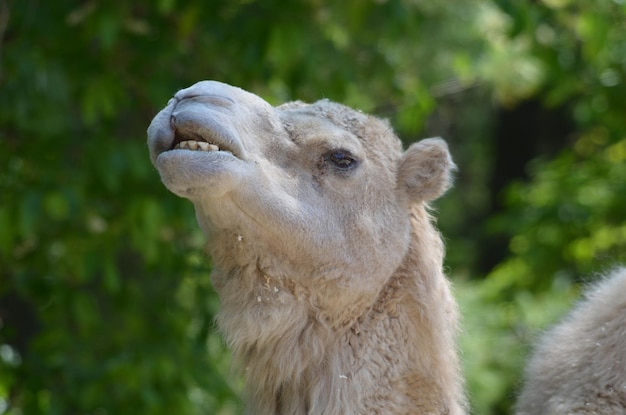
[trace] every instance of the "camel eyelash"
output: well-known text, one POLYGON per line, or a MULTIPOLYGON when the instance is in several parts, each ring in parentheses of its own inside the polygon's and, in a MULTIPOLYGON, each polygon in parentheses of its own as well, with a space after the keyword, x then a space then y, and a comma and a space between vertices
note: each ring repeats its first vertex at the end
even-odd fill
POLYGON ((332 164, 336 168, 342 171, 346 171, 354 169, 359 163, 358 159, 349 151, 344 149, 340 149, 336 150, 331 150, 324 154, 323 159, 326 164, 332 164))

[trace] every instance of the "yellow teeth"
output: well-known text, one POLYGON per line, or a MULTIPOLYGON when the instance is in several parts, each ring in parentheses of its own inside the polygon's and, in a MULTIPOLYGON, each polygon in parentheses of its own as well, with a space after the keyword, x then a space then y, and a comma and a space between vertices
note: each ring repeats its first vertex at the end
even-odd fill
POLYGON ((187 141, 182 141, 175 145, 174 149, 185 149, 195 151, 205 151, 209 152, 214 151, 218 151, 221 149, 217 145, 208 143, 209 142, 190 140, 185 140, 187 141))

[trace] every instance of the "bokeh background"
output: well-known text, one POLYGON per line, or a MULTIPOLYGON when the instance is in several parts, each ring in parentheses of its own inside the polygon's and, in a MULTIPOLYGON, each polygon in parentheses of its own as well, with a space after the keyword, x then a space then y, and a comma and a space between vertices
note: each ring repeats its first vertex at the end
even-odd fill
POLYGON ((429 1, 407 0, 187 0, 128 1, 124 0, 0 0, 0 414, 156 414, 238 414, 240 381, 229 375, 229 358, 212 320, 219 303, 209 284, 210 261, 203 253, 203 239, 196 225, 191 204, 166 192, 148 158, 145 130, 153 117, 175 91, 203 79, 216 79, 245 88, 276 104, 293 99, 312 101, 327 97, 389 119, 406 144, 434 134, 447 139, 459 168, 455 188, 435 205, 448 248, 447 267, 463 310, 464 326, 461 344, 473 414, 510 414, 529 347, 545 327, 557 320, 577 298, 582 285, 626 258, 626 3, 622 0, 471 0, 429 1))

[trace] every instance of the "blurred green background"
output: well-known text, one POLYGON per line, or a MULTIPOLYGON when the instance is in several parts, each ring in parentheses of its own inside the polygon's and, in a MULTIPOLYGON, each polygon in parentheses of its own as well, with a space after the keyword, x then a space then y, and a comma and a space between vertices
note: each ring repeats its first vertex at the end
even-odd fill
POLYGON ((528 349, 541 330, 561 316, 578 296, 580 284, 626 258, 626 6, 623 0, 543 0, 528 2, 509 0, 423 1, 408 0, 282 1, 228 0, 87 1, 0 0, 0 414, 238 414, 240 382, 229 376, 229 356, 212 322, 218 303, 207 279, 211 263, 204 255, 191 204, 166 192, 148 158, 145 130, 153 117, 175 91, 203 79, 216 79, 245 88, 276 104, 288 100, 329 98, 390 119, 406 144, 427 136, 440 135, 448 140, 459 169, 455 188, 435 205, 448 248, 447 268, 464 314, 462 348, 473 414, 509 414, 528 349))

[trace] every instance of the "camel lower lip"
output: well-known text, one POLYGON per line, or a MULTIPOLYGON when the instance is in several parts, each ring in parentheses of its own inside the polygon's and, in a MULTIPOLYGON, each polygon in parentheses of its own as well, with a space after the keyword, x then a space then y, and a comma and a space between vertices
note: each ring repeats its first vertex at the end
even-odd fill
POLYGON ((164 157, 173 160, 178 159, 177 163, 187 164, 193 160, 205 160, 204 163, 221 160, 232 159, 241 160, 240 158, 234 155, 231 151, 225 150, 212 150, 206 151, 198 149, 194 150, 185 148, 175 148, 162 152, 159 156, 159 158, 164 157))
POLYGON ((184 153, 184 152, 196 154, 201 153, 203 153, 207 155, 207 157, 211 155, 211 154, 220 155, 227 155, 236 158, 231 151, 225 150, 207 150, 180 148, 175 148, 162 153, 162 154, 166 153, 170 153, 174 152, 179 153, 184 153))
POLYGON ((190 198, 195 195, 204 195, 217 196, 221 195, 243 176, 247 170, 246 163, 229 152, 225 151, 198 151, 182 149, 167 150, 159 154, 155 161, 163 182, 170 191, 182 197, 190 198))

